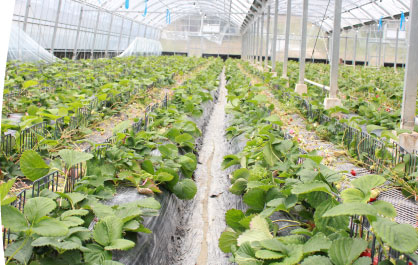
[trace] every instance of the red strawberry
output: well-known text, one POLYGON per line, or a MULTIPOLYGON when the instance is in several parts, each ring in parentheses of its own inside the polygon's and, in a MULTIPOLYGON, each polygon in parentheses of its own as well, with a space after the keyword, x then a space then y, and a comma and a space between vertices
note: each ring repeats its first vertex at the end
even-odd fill
POLYGON ((367 249, 363 251, 360 255, 360 257, 371 257, 371 249, 369 248, 365 248, 367 249))
POLYGON ((379 261, 378 256, 375 256, 373 260, 373 265, 378 265, 379 261))
POLYGON ((355 170, 353 169, 352 168, 351 172, 350 172, 352 176, 356 176, 357 174, 355 170))
POLYGON ((376 95, 376 98, 379 98, 379 95, 376 95))

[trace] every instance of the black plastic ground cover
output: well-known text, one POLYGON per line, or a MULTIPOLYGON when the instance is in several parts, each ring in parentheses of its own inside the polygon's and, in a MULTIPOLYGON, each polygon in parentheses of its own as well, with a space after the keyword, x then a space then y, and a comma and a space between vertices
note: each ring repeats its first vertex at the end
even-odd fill
MULTIPOLYGON (((136 233, 134 237, 129 239, 135 242, 135 247, 127 251, 115 251, 113 259, 127 265, 156 265, 175 264, 177 255, 176 242, 184 240, 181 236, 179 225, 183 217, 189 214, 186 210, 191 201, 182 201, 168 191, 162 189, 162 193, 155 196, 161 205, 158 216, 144 218, 143 225, 152 231, 152 234, 136 233)), ((110 205, 114 205, 141 200, 147 196, 139 194, 136 188, 126 187, 117 190, 117 193, 114 198, 106 203, 110 205)), ((204 134, 208 120, 212 112, 214 104, 218 96, 219 90, 211 92, 214 101, 203 102, 203 114, 198 118, 191 119, 204 134)), ((148 124, 148 111, 152 111, 159 106, 166 107, 169 101, 167 95, 160 105, 149 106, 145 115, 133 128, 146 128, 148 124)), ((199 151, 202 141, 202 136, 196 139, 196 150, 199 151)))
MULTIPOLYGON (((155 196, 155 198, 161 205, 158 216, 152 217, 144 217, 143 225, 153 232, 149 234, 141 233, 132 233, 129 239, 135 242, 135 247, 128 251, 114 251, 113 259, 127 265, 142 264, 140 265, 163 264, 172 264, 170 261, 172 258, 174 250, 170 247, 174 239, 177 226, 183 213, 184 203, 175 196, 166 190, 162 189, 162 193, 155 196)), ((131 187, 125 187, 117 190, 117 195, 111 200, 105 203, 112 206, 119 204, 132 202, 147 198, 147 196, 139 194, 135 188, 131 187)))

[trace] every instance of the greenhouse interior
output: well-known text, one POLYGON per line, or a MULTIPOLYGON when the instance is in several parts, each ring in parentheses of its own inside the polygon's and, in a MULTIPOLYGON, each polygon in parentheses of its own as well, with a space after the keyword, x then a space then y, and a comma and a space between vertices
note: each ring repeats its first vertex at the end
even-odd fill
POLYGON ((78 0, 15 0, 6 64, 1 122, 0 183, 2 246, 5 264, 16 265, 135 265, 293 265, 418 265, 418 133, 417 98, 418 76, 418 0, 78 0))

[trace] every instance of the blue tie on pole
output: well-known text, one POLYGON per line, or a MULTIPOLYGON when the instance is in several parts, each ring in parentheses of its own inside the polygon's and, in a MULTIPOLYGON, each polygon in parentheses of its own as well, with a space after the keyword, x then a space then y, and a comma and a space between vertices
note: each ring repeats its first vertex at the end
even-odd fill
POLYGON ((148 0, 145 0, 145 8, 143 16, 144 18, 147 14, 147 4, 148 0))
POLYGON ((405 31, 405 23, 404 25, 405 21, 405 16, 403 10, 401 14, 400 25, 400 29, 401 31, 405 31))
POLYGON ((169 24, 171 23, 171 15, 169 9, 167 9, 166 12, 166 23, 169 24))
POLYGON ((382 28, 382 16, 379 20, 379 24, 378 29, 381 30, 382 28))
POLYGON ((129 9, 129 0, 125 0, 125 8, 128 9, 129 9))

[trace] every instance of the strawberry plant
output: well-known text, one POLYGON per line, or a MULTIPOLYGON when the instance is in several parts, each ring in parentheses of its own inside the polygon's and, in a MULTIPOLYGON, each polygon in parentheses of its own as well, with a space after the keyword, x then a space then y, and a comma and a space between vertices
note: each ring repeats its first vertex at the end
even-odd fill
POLYGON ((152 233, 142 223, 144 218, 158 215, 158 211, 161 207, 158 201, 154 199, 154 195, 168 190, 181 199, 190 200, 195 196, 197 189, 192 177, 197 164, 196 151, 196 139, 202 135, 200 129, 191 119, 201 116, 203 103, 213 100, 212 96, 219 84, 216 79, 223 68, 220 60, 213 60, 207 70, 175 90, 169 107, 153 108, 147 113, 148 125, 146 130, 134 131, 128 122, 123 122, 115 127, 111 143, 98 146, 97 150, 91 154, 63 148, 46 161, 40 154, 33 150, 24 151, 20 159, 20 168, 23 174, 34 182, 49 172, 57 172, 64 177, 63 183, 67 183, 73 166, 82 164, 86 169, 85 176, 75 184, 73 192, 66 192, 61 185, 56 193, 46 189, 40 191, 39 197, 26 199, 23 214, 11 204, 16 198, 7 194, 14 181, 10 181, 0 187, 2 203, 2 221, 5 228, 10 229, 12 242, 5 250, 7 263, 26 264, 30 262, 36 264, 122 264, 112 260, 112 251, 132 249, 136 243, 130 240, 135 233, 152 233), (104 205, 103 200, 111 199, 116 192, 116 188, 121 185, 134 187, 149 198, 113 206, 104 205))
MULTIPOLYGON (((384 259, 390 265, 390 255, 386 246, 416 258, 414 253, 418 247, 417 232, 412 226, 394 223, 391 219, 396 216, 396 211, 390 203, 379 200, 371 202, 376 196, 376 190, 387 180, 379 175, 368 175, 360 177, 350 183, 351 187, 340 192, 336 186, 342 175, 321 164, 322 158, 313 153, 302 154, 296 141, 284 139, 283 134, 279 129, 266 121, 258 123, 254 120, 252 130, 248 129, 250 122, 234 126, 234 136, 245 134, 247 141, 245 148, 236 154, 226 156, 223 163, 224 167, 237 166, 231 175, 231 192, 242 197, 247 207, 245 211, 234 209, 229 210, 225 216, 228 227, 219 237, 219 246, 222 251, 232 254, 230 261, 241 264, 370 264, 384 259), (349 227, 350 222, 372 232, 376 240, 376 244, 361 232, 350 236, 351 231, 349 227), (381 256, 376 254, 381 246, 384 252, 381 256)), ((236 69, 234 63, 230 62, 228 70, 230 77, 230 90, 248 90, 240 103, 244 110, 240 112, 236 109, 230 112, 234 120, 244 117, 251 121, 247 107, 262 108, 262 104, 256 104, 250 91, 258 89, 250 86, 236 69)))

